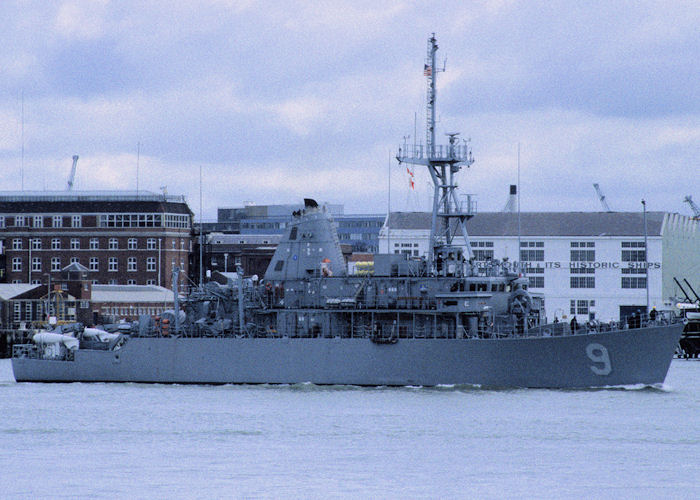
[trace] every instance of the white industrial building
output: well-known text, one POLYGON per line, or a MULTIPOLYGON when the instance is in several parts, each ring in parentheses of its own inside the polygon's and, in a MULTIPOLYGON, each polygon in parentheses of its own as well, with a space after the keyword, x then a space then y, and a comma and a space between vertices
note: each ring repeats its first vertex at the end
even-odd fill
MULTIPOLYGON (((520 269, 529 277, 532 291, 544 294, 547 319, 570 319, 574 313, 579 321, 594 317, 602 321, 618 320, 638 310, 644 312, 648 299, 649 307, 668 308, 674 297, 684 297, 673 278, 678 278, 688 292, 685 278, 700 295, 700 221, 676 213, 646 212, 646 230, 642 212, 530 212, 516 213, 478 213, 465 224, 476 261, 505 258, 520 265, 520 269), (645 251, 645 233, 648 249, 648 259, 645 251)), ((421 212, 393 212, 387 218, 379 236, 379 252, 404 253, 414 256, 427 256, 432 214, 421 212)))

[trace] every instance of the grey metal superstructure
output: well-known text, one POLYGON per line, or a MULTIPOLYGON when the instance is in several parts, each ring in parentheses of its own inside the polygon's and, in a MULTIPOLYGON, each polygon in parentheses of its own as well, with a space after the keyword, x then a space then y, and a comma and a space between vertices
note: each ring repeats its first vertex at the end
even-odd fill
POLYGON ((681 332, 682 324, 664 324, 659 320, 621 329, 616 325, 603 325, 577 330, 566 324, 541 324, 544 311, 542 298, 528 292, 528 281, 507 261, 474 262, 465 223, 474 213, 471 200, 459 201, 455 177, 462 167, 474 163, 469 147, 452 133, 446 146, 435 145, 435 67, 436 39, 430 37, 424 73, 428 78, 428 122, 425 147, 400 148, 397 160, 427 167, 435 185, 429 258, 413 258, 403 254, 376 254, 373 275, 348 275, 330 212, 309 198, 302 209, 295 211, 263 278, 245 277, 241 269, 225 283, 212 281, 195 289, 182 301, 175 289, 174 309, 157 318, 144 317, 135 325, 124 325, 110 337, 79 328, 36 336, 35 344, 15 346, 13 368, 17 381, 115 381, 196 383, 296 383, 382 385, 476 384, 501 387, 586 387, 663 383, 681 332))

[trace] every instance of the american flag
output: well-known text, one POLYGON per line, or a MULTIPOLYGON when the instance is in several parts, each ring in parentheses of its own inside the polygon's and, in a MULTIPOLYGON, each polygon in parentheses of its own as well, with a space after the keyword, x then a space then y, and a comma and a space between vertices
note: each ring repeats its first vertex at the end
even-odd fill
POLYGON ((431 76, 432 74, 432 67, 428 65, 424 65, 424 76, 431 76))

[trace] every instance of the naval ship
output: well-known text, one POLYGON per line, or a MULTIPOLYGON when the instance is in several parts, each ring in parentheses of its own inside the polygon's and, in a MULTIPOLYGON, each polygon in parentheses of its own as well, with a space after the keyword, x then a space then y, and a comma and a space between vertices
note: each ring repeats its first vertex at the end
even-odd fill
MULTIPOLYGON (((458 134, 448 134, 447 145, 435 144, 436 64, 437 41, 430 36, 423 75, 427 78, 426 144, 412 147, 404 143, 398 150, 397 162, 427 168, 434 186, 429 254, 422 258, 399 254, 376 254, 373 274, 348 275, 331 214, 312 199, 306 199, 302 210, 295 211, 263 277, 245 276, 242 269, 222 283, 213 280, 196 287, 183 297, 174 289, 174 308, 157 318, 144 317, 111 333, 77 325, 35 335, 33 344, 14 345, 12 364, 16 381, 250 384, 291 384, 298 383, 394 386, 476 385, 486 387, 581 388, 663 383, 681 334, 682 324, 638 323, 631 328, 613 327, 571 331, 567 323, 544 324, 543 298, 528 291, 528 278, 508 260, 475 261, 469 240, 466 223, 474 214, 473 202, 459 198, 455 178, 462 168, 471 166, 474 161, 468 142, 459 140, 458 134)), ((179 283, 177 268, 172 283, 179 283)))

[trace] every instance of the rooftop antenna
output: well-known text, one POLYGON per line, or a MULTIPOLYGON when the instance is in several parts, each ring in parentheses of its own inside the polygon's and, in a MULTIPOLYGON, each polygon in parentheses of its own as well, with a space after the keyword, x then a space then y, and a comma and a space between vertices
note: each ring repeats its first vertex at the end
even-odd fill
POLYGON ((72 191, 73 189, 74 182, 77 168, 77 162, 79 158, 78 154, 72 157, 73 161, 72 166, 69 177, 67 183, 67 191, 72 191))
POLYGON ((518 242, 518 266, 520 267, 522 260, 521 227, 521 216, 520 193, 520 142, 518 142, 517 153, 517 220, 518 242))
POLYGON ((465 222, 474 215, 470 197, 465 204, 458 200, 454 177, 461 169, 463 165, 470 166, 474 160, 467 144, 461 145, 457 133, 448 133, 448 145, 436 146, 435 141, 436 90, 436 78, 438 73, 445 70, 436 67, 436 54, 438 47, 434 33, 428 40, 427 51, 423 74, 427 79, 426 106, 426 142, 425 149, 421 146, 410 148, 407 144, 400 148, 396 157, 399 162, 426 166, 433 182, 433 199, 429 255, 429 262, 432 273, 439 275, 461 275, 464 269, 461 264, 464 260, 462 249, 466 248, 466 255, 469 259, 473 257, 465 222), (454 242, 459 229, 464 240, 464 246, 457 246, 454 242))
POLYGON ((24 151, 25 147, 24 136, 24 90, 22 90, 21 95, 21 190, 24 191, 24 151))
POLYGON ((202 206, 202 168, 200 164, 199 173, 199 194, 200 210, 199 217, 200 215, 199 234, 199 287, 201 288, 203 285, 203 222, 202 215, 203 217, 202 206))
POLYGON ((140 141, 138 141, 137 144, 137 153, 136 174, 136 188, 137 198, 139 195, 139 174, 140 154, 140 141))
POLYGON ((612 212, 606 200, 605 196, 602 192, 598 183, 594 183, 593 186, 596 192, 601 204, 606 212, 612 212))

